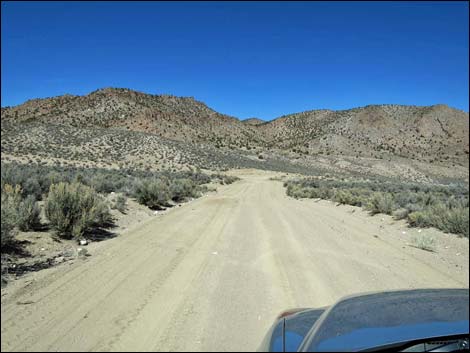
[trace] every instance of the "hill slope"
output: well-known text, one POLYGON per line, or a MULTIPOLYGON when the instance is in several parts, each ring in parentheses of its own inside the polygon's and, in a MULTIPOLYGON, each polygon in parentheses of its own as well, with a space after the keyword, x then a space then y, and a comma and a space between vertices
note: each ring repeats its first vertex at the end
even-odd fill
POLYGON ((241 121, 236 118, 219 113, 193 98, 146 94, 126 89, 104 88, 83 96, 66 95, 52 98, 30 100, 19 106, 2 108, 2 122, 19 123, 29 122, 62 124, 77 127, 88 127, 111 128, 150 133, 173 140, 189 143, 205 143, 219 148, 269 150, 304 156, 330 155, 387 159, 398 157, 439 164, 468 166, 469 142, 469 114, 441 104, 427 107, 390 105, 374 105, 342 111, 315 110, 283 116, 268 122, 254 118, 241 121))

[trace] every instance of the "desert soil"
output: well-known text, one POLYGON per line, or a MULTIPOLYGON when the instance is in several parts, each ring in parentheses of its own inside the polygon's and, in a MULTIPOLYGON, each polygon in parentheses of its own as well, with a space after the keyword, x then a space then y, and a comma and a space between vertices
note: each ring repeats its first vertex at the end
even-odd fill
POLYGON ((328 305, 346 294, 392 289, 444 287, 469 288, 468 240, 431 229, 412 229, 383 215, 370 216, 359 208, 348 206, 337 206, 329 201, 297 200, 287 197, 281 182, 269 180, 273 174, 255 171, 241 171, 242 180, 163 214, 151 217, 119 236, 90 248, 90 257, 24 276, 2 289, 1 342, 2 351, 169 351, 254 351, 279 312, 294 307, 312 307, 328 305), (415 236, 432 236, 435 240, 435 252, 429 252, 410 246, 415 236))

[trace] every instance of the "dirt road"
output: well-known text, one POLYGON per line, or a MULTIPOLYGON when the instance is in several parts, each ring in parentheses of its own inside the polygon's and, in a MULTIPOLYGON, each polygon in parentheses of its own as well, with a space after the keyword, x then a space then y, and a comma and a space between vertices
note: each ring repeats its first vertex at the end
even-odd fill
POLYGON ((347 206, 338 207, 326 201, 296 200, 287 197, 281 183, 268 180, 269 174, 246 174, 243 180, 221 189, 218 193, 203 197, 147 222, 136 230, 100 244, 86 260, 48 270, 39 278, 32 277, 14 285, 2 299, 1 335, 2 351, 23 350, 46 351, 175 350, 208 351, 253 350, 257 348, 266 331, 280 311, 288 308, 328 305, 343 295, 372 290, 429 287, 468 287, 468 240, 435 232, 439 249, 431 253, 407 246, 407 236, 416 231, 381 216, 371 217, 358 209, 347 206))

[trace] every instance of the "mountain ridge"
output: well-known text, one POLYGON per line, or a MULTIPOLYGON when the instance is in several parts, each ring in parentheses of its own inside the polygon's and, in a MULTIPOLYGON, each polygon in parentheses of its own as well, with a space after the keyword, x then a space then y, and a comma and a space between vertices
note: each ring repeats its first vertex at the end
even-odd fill
POLYGON ((317 109, 283 115, 270 121, 253 118, 243 120, 229 115, 220 113, 192 97, 150 94, 125 88, 105 87, 81 96, 67 94, 49 98, 31 99, 20 105, 1 108, 1 120, 17 123, 32 122, 63 124, 78 127, 90 127, 113 128, 151 133, 162 137, 189 143, 207 143, 219 148, 242 149, 273 149, 301 155, 313 155, 334 154, 361 157, 386 158, 393 155, 430 162, 447 162, 462 165, 468 164, 468 113, 442 104, 427 106, 388 104, 377 104, 341 110, 317 109))

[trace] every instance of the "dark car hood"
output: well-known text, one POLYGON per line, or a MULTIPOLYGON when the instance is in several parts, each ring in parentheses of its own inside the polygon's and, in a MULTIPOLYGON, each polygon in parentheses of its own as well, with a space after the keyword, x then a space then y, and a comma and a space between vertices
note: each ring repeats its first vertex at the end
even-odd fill
POLYGON ((315 323, 299 347, 299 351, 357 351, 402 342, 426 338, 465 334, 469 334, 469 289, 421 289, 402 291, 382 292, 344 298, 324 312, 315 323))

